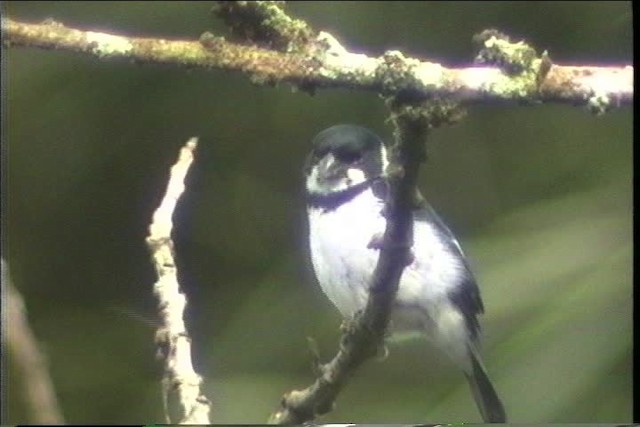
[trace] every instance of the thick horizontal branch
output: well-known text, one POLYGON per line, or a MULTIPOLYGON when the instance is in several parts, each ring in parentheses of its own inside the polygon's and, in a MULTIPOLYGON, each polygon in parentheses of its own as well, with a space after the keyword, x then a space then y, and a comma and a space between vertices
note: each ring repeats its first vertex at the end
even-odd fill
POLYGON ((309 91, 325 87, 336 87, 372 91, 387 94, 409 91, 427 96, 436 95, 467 102, 504 101, 554 102, 587 105, 601 109, 631 103, 633 96, 633 66, 569 66, 547 63, 543 75, 522 74, 510 75, 497 67, 479 66, 460 68, 447 68, 439 64, 406 57, 400 51, 390 51, 378 57, 349 52, 330 34, 322 32, 304 49, 299 48, 290 53, 248 45, 237 44, 209 34, 203 35, 200 40, 187 41, 129 37, 97 32, 73 29, 49 20, 37 25, 2 19, 3 46, 22 46, 78 52, 104 59, 121 58, 143 63, 169 64, 193 68, 210 68, 239 71, 249 74, 254 82, 273 84, 289 83, 309 91))

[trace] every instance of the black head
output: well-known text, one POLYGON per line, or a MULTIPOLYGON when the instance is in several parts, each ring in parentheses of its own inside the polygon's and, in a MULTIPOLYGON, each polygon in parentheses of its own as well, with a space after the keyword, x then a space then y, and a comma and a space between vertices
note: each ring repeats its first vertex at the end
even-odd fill
POLYGON ((334 126, 320 132, 313 140, 313 148, 308 158, 305 166, 306 190, 311 202, 325 198, 348 197, 361 191, 382 176, 386 163, 386 152, 382 140, 370 130, 360 126, 343 124, 334 126))

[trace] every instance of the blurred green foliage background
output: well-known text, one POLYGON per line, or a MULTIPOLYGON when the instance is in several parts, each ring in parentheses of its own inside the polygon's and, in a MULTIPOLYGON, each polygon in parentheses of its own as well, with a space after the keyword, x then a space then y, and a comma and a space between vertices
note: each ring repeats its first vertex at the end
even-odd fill
MULTIPOLYGON (((149 220, 164 190, 170 166, 187 137, 199 135, 200 145, 185 195, 177 210, 175 237, 183 281, 190 300, 188 318, 195 345, 194 361, 214 403, 214 423, 263 423, 286 390, 306 386, 312 379, 306 336, 315 337, 325 359, 337 350, 339 316, 315 284, 308 260, 301 168, 313 134, 341 121, 366 125, 388 139, 383 101, 374 94, 342 90, 321 90, 313 97, 286 87, 257 87, 242 74, 101 61, 77 54, 20 48, 3 49, 3 244, 15 284, 24 295, 32 327, 43 346, 66 420, 73 423, 145 423, 163 420, 158 365, 154 358, 153 327, 139 317, 153 318, 152 271, 144 241, 149 220)), ((485 362, 513 422, 630 422, 632 415, 632 108, 623 108, 599 118, 571 106, 477 105, 460 124, 433 132, 421 178, 423 192, 459 237, 480 282, 486 308, 483 324, 485 362)), ((472 35, 491 26, 546 50, 557 63, 598 65, 632 63, 632 16, 629 2, 291 2, 288 11, 318 29, 330 31, 350 49, 377 56, 390 48, 450 66, 469 64, 473 57, 472 35)), ((463 376, 435 349, 418 341, 393 346, 386 362, 370 362, 359 371, 324 421, 375 422, 480 421, 463 376)), ((209 2, 3 2, 3 15, 34 23, 50 17, 72 27, 137 36, 195 39, 205 30, 227 36, 227 28, 209 15, 209 2)), ((9 360, 4 388, 6 424, 29 422, 14 361, 9 360)))

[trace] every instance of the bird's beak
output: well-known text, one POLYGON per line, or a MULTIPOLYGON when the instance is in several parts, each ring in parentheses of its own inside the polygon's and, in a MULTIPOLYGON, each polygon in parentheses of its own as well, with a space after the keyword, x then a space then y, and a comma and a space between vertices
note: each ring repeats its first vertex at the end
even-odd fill
POLYGON ((333 154, 329 153, 317 164, 318 176, 324 177, 327 181, 334 180, 340 178, 344 175, 344 166, 334 158, 333 154))

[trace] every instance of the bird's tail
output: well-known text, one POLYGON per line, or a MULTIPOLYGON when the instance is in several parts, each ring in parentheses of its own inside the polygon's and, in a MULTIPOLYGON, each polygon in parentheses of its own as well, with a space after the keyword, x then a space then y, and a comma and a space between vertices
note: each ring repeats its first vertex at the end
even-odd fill
POLYGON ((487 423, 506 423, 506 418, 505 409, 496 392, 489 378, 483 365, 475 351, 470 349, 469 352, 472 368, 471 372, 464 372, 469 383, 472 393, 483 419, 487 423))

